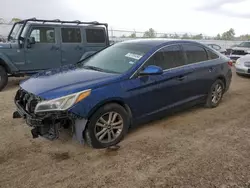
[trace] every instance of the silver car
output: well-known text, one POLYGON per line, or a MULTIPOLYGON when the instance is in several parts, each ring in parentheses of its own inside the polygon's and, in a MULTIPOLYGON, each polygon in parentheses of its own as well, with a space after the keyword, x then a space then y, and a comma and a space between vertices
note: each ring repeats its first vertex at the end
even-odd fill
POLYGON ((236 73, 240 75, 250 75, 250 54, 248 55, 243 56, 239 58, 238 58, 235 64, 236 69, 236 73))

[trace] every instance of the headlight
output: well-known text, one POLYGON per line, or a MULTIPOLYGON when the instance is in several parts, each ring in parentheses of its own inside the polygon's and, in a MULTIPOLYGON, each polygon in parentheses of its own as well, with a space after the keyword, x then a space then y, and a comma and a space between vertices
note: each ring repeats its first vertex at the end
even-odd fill
POLYGON ((250 50, 248 50, 244 52, 246 52, 246 53, 250 54, 250 50))
POLYGON ((41 112, 56 111, 63 111, 68 109, 74 105, 75 104, 86 98, 86 97, 90 95, 91 91, 90 89, 88 90, 87 90, 76 93, 62 97, 56 99, 45 101, 41 101, 43 102, 38 103, 35 109, 35 113, 41 112))
POLYGON ((238 65, 240 64, 240 60, 238 58, 236 61, 237 66, 238 65))

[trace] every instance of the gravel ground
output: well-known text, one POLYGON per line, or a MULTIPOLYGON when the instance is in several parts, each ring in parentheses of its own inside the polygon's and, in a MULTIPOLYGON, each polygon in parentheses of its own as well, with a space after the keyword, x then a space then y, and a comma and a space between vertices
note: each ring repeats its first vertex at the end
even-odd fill
POLYGON ((199 107, 144 125, 132 131, 126 136, 124 141, 120 144, 121 148, 117 151, 95 150, 79 144, 69 139, 63 139, 51 142, 41 138, 32 140, 30 133, 30 129, 23 121, 11 119, 14 110, 13 97, 18 87, 18 80, 11 80, 6 90, 0 93, 0 111, 1 115, 0 138, 0 187, 8 188, 51 187, 55 188, 114 187, 139 187, 143 188, 152 187, 222 187, 242 187, 246 188, 250 187, 250 130, 249 126, 250 114, 250 79, 237 76, 234 73, 231 87, 219 107, 212 109, 206 109, 199 107))

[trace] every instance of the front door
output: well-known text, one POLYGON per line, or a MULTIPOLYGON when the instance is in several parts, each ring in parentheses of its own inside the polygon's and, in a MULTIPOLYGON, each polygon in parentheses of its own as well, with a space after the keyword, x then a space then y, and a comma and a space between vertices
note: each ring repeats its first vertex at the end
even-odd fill
POLYGON ((60 67, 61 65, 61 52, 59 42, 56 37, 56 28, 52 27, 44 26, 38 26, 34 27, 31 27, 29 32, 28 33, 28 37, 34 37, 35 39, 35 44, 28 44, 26 40, 25 49, 25 66, 22 67, 22 70, 26 70, 35 71, 47 69, 60 67))
POLYGON ((77 27, 64 27, 66 28, 61 28, 61 38, 62 44, 61 42, 62 58, 62 65, 73 64, 74 64, 80 60, 82 55, 84 54, 83 38, 81 30, 81 28, 77 27))
POLYGON ((190 72, 190 69, 183 69, 181 66, 185 65, 185 61, 184 54, 179 45, 174 45, 172 46, 168 46, 158 51, 145 63, 144 68, 149 65, 156 65, 161 67, 165 72, 161 75, 153 75, 140 77, 136 76, 135 78, 129 80, 124 84, 128 85, 126 86, 129 98, 127 100, 128 103, 136 117, 142 118, 148 115, 156 113, 181 104, 185 101, 187 92, 189 92, 188 83, 188 76, 190 72))

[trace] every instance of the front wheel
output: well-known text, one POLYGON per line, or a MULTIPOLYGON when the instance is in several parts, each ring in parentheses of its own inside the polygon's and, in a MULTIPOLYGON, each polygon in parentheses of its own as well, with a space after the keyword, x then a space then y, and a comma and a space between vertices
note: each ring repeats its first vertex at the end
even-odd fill
POLYGON ((101 107, 92 115, 87 126, 87 128, 84 133, 84 138, 88 145, 94 148, 105 148, 116 145, 116 144, 120 142, 126 134, 129 126, 129 116, 127 112, 123 107, 118 104, 114 103, 110 104, 108 104, 101 107))
POLYGON ((6 71, 4 67, 0 65, 0 92, 3 88, 4 89, 8 82, 8 76, 6 71))
POLYGON ((216 80, 213 84, 208 94, 206 102, 205 107, 210 108, 212 108, 217 107, 222 99, 224 92, 224 87, 225 89, 224 83, 220 80, 216 80))

